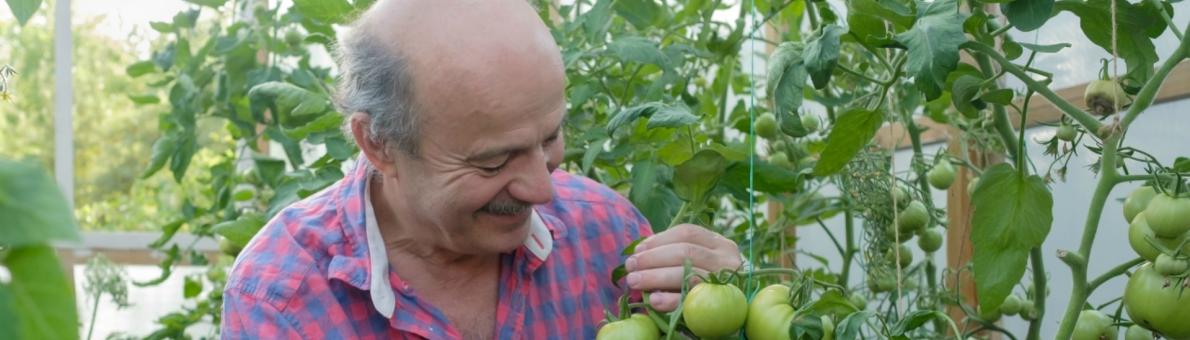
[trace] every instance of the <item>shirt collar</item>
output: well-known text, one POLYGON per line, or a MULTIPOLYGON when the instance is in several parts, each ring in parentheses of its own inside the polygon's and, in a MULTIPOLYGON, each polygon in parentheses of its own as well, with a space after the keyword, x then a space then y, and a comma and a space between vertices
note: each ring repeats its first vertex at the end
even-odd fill
MULTIPOLYGON (((378 224, 370 197, 370 186, 373 176, 364 175, 365 189, 362 194, 364 198, 366 239, 370 265, 369 271, 370 277, 370 285, 369 290, 373 304, 377 311, 386 318, 391 318, 395 310, 396 297, 389 280, 388 271, 389 266, 385 244, 380 233, 378 224)), ((538 261, 532 261, 539 265, 544 262, 553 249, 554 235, 552 230, 534 208, 530 217, 530 233, 522 245, 538 261)))

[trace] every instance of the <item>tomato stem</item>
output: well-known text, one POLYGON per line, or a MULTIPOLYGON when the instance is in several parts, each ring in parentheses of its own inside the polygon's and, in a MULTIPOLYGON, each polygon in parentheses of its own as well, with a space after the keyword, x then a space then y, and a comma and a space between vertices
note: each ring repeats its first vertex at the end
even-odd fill
MULTIPOLYGON (((1026 84, 1028 88, 1037 92, 1046 98, 1067 115, 1077 121, 1089 131, 1098 131, 1102 124, 1095 118, 1086 112, 1078 108, 1048 88, 1048 86, 1035 80, 992 47, 976 41, 971 41, 962 45, 967 49, 980 54, 978 55, 989 57, 995 60, 1003 69, 1012 74, 1026 84)), ((1014 150, 1010 146, 1008 150, 1014 150)), ((980 60, 985 60, 981 56, 980 60)))
POLYGON ((1113 278, 1123 274, 1128 270, 1146 261, 1142 258, 1136 258, 1115 267, 1089 282, 1088 287, 1088 294, 1092 292, 1104 283, 1113 278))

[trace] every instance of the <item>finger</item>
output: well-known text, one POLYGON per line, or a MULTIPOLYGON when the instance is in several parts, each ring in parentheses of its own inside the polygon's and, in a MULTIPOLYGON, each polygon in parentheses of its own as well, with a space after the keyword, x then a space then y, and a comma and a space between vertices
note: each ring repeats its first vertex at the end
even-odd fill
POLYGON ((680 224, 658 234, 652 236, 644 240, 637 245, 636 250, 638 252, 658 247, 666 244, 681 243, 690 243, 697 244, 710 249, 737 249, 735 243, 721 235, 694 224, 680 224))
POLYGON ((713 269, 722 268, 725 262, 717 252, 699 245, 688 243, 667 244, 632 255, 625 262, 625 269, 630 272, 647 269, 669 267, 681 268, 688 258, 691 262, 693 267, 707 269, 713 269))
POLYGON ((649 304, 656 310, 663 312, 669 312, 675 310, 681 297, 680 293, 664 292, 654 292, 649 295, 649 304))
MULTIPOLYGON (((684 270, 682 267, 666 267, 664 268, 649 269, 629 273, 625 279, 629 288, 636 290, 648 291, 653 290, 666 290, 677 291, 681 289, 684 270)), ((706 271, 697 268, 692 270, 695 275, 691 275, 690 284, 692 286, 701 281, 699 275, 706 276, 706 271)))

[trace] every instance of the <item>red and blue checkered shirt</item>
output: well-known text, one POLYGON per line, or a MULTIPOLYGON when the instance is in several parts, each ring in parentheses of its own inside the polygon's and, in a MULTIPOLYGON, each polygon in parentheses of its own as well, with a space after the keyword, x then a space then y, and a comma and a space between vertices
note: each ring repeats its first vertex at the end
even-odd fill
MULTIPOLYGON (((221 331, 224 338, 403 339, 455 339, 461 336, 440 310, 418 297, 388 264, 377 232, 368 222, 375 224, 367 193, 370 166, 361 158, 352 172, 337 183, 281 211, 257 234, 237 259, 225 288, 221 331)), ((502 254, 495 335, 500 339, 521 338, 535 339, 594 338, 605 308, 614 310, 622 290, 611 283, 611 271, 624 260, 620 252, 633 240, 652 233, 648 222, 623 196, 599 183, 558 170, 552 174, 555 195, 551 203, 535 206, 535 224, 525 245, 510 253, 502 254), (553 237, 544 243, 534 237, 553 237)))

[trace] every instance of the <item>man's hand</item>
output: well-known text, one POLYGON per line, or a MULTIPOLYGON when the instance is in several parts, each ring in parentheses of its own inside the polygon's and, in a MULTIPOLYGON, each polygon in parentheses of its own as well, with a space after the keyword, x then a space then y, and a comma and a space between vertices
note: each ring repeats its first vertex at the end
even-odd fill
POLYGON ((691 259, 693 271, 701 275, 717 272, 724 269, 738 270, 742 264, 742 259, 737 246, 733 241, 697 225, 689 224, 681 224, 646 239, 638 244, 633 255, 626 260, 625 266, 628 273, 626 280, 630 289, 651 292, 648 303, 655 309, 665 312, 675 310, 680 298, 684 260, 691 259))

